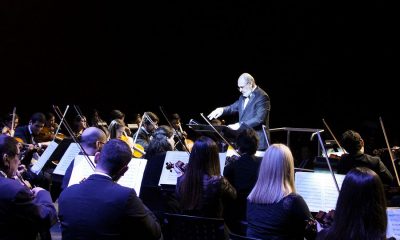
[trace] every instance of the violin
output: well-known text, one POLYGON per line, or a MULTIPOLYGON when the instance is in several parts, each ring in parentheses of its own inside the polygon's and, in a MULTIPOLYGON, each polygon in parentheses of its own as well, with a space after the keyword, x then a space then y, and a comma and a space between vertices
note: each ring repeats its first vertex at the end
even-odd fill
POLYGON ((16 170, 16 175, 13 177, 17 180, 23 185, 30 189, 32 189, 32 187, 31 183, 27 180, 23 179, 22 175, 21 174, 21 173, 26 171, 26 167, 24 165, 20 165, 18 168, 17 172, 16 170))
MULTIPOLYGON (((374 154, 372 155, 379 156, 388 151, 388 148, 381 148, 379 149, 374 149, 372 153, 374 154)), ((398 146, 394 146, 391 148, 391 152, 395 154, 398 154, 400 151, 400 147, 398 146)))
POLYGON ((169 162, 167 162, 165 168, 166 166, 166 169, 170 171, 171 173, 172 171, 172 169, 176 169, 178 172, 183 173, 185 172, 187 164, 183 163, 183 162, 179 160, 175 163, 169 162))
POLYGON ((335 210, 330 210, 329 212, 319 211, 315 216, 315 220, 319 222, 322 228, 327 228, 331 226, 333 222, 334 218, 335 210))
POLYGON ((132 156, 135 158, 140 158, 144 156, 142 155, 145 155, 144 147, 141 145, 137 143, 133 143, 133 139, 125 134, 123 134, 122 136, 121 134, 120 140, 121 140, 127 143, 132 149, 132 156))

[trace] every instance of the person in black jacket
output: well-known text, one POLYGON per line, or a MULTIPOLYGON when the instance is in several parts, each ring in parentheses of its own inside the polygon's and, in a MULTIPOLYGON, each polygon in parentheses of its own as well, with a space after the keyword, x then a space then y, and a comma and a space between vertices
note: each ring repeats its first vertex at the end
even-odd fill
POLYGON ((364 142, 359 133, 352 130, 348 130, 342 134, 341 143, 343 147, 347 152, 347 154, 342 155, 340 160, 338 164, 337 171, 338 174, 346 174, 352 169, 356 167, 367 167, 376 172, 379 176, 384 184, 390 185, 393 181, 393 177, 390 172, 378 156, 372 156, 368 154, 364 153, 364 142))

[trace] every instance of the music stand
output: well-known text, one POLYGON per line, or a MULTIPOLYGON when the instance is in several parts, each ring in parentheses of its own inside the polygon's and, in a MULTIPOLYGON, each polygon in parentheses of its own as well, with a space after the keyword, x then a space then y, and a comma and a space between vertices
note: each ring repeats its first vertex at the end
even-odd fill
MULTIPOLYGON (((201 136, 207 136, 213 139, 214 141, 219 142, 224 141, 221 138, 210 125, 204 124, 187 124, 187 126, 201 136)), ((217 126, 213 126, 229 143, 233 145, 236 141, 237 135, 238 137, 239 132, 232 129, 224 125, 215 125, 217 126)))

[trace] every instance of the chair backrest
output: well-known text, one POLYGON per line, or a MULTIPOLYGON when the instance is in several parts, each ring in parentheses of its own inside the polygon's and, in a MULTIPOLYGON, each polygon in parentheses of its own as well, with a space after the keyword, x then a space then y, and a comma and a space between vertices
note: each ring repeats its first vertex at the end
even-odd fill
POLYGON ((255 238, 249 237, 236 234, 232 233, 229 233, 229 240, 261 240, 257 238, 255 238))
POLYGON ((224 224, 224 219, 220 218, 210 218, 194 216, 176 214, 166 213, 165 212, 164 217, 165 231, 166 239, 177 240, 183 239, 210 240, 221 240, 226 239, 225 235, 224 224))

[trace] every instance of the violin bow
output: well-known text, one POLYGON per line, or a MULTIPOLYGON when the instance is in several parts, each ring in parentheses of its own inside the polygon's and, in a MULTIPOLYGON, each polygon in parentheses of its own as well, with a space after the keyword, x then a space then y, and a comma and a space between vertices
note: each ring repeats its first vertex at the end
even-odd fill
POLYGON ((385 129, 382 118, 380 116, 379 118, 380 124, 383 132, 385 141, 388 149, 389 155, 391 159, 392 164, 394 169, 395 174, 398 185, 400 186, 400 182, 399 178, 395 164, 393 155, 389 144, 385 129))
MULTIPOLYGON (((162 114, 171 128, 175 131, 176 131, 167 117, 164 111, 163 112, 163 107, 161 106, 159 106, 159 108, 162 114)), ((182 146, 184 146, 185 150, 188 154, 189 156, 190 154, 190 152, 185 143, 184 143, 178 133, 177 135, 178 139, 182 146)), ((181 132, 183 132, 181 126, 180 128, 181 132)))
POLYGON ((200 114, 202 117, 207 123, 218 135, 227 145, 232 147, 233 151, 240 157, 241 156, 224 137, 219 133, 216 129, 208 120, 204 115, 205 114, 201 113, 200 114))
MULTIPOLYGON (((74 135, 72 130, 66 120, 65 119, 62 123, 70 135, 73 140, 78 146, 80 150, 84 155, 87 158, 85 158, 88 162, 93 171, 95 170, 95 166, 93 162, 90 159, 88 155, 74 135)), ((53 105, 53 108, 57 116, 61 119, 63 119, 66 114, 67 111, 69 107, 69 105, 67 105, 67 107, 64 113, 64 116, 62 114, 58 106, 53 105)), ((61 123, 60 124, 61 126, 61 123)))
POLYGON ((336 143, 342 151, 344 153, 346 152, 342 147, 339 142, 336 138, 335 136, 326 122, 325 119, 322 119, 323 122, 325 126, 333 138, 336 143))
POLYGON ((58 126, 53 138, 53 142, 54 141, 60 129, 63 122, 64 122, 65 116, 69 108, 69 106, 68 104, 65 110, 63 115, 62 116, 61 121, 60 119, 60 124, 58 124, 58 126))
POLYGON ((16 107, 13 108, 12 117, 11 127, 10 134, 14 129, 15 124, 16 112, 16 107))

